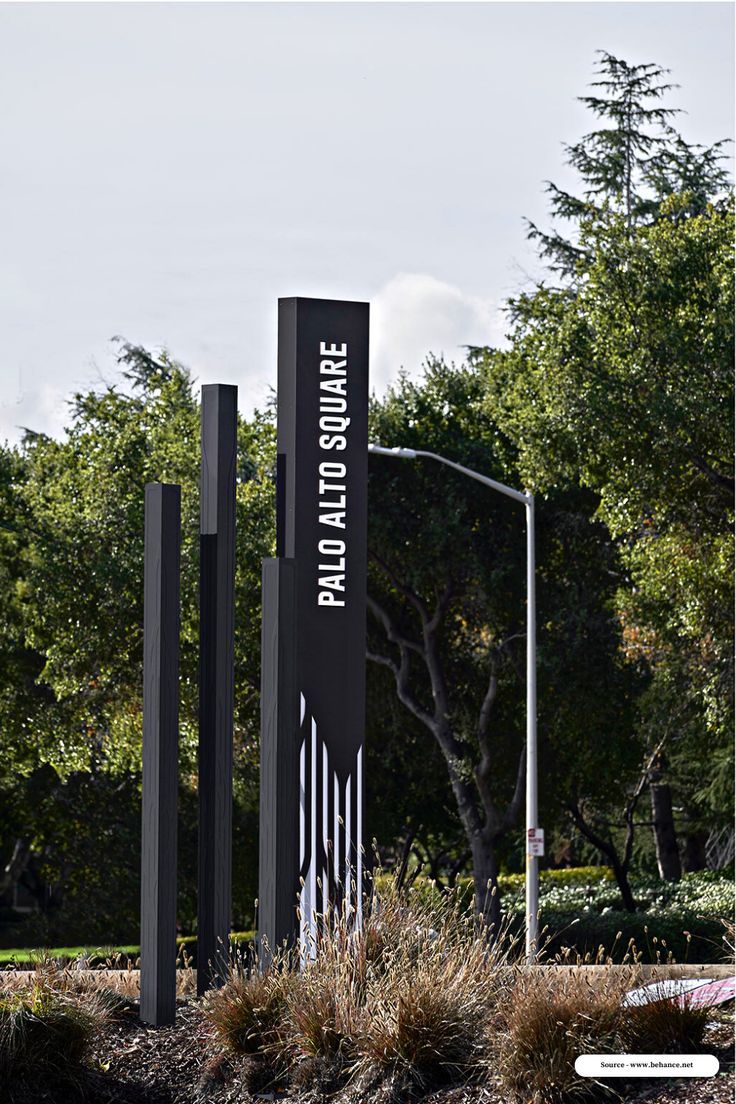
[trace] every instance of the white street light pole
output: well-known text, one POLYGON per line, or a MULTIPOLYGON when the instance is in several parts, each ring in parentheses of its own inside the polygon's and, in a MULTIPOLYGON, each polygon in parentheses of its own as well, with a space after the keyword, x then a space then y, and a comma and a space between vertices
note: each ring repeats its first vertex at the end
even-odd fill
POLYGON ((526 859, 526 912, 525 923, 527 964, 534 961, 538 947, 538 920, 539 880, 538 855, 531 854, 530 833, 537 830, 538 802, 537 777, 537 699, 536 676, 536 611, 534 497, 531 493, 518 491, 470 469, 431 452, 406 448, 388 448, 375 444, 368 444, 368 452, 405 459, 431 458, 525 505, 526 516, 527 558, 526 709, 526 833, 525 843, 526 859))

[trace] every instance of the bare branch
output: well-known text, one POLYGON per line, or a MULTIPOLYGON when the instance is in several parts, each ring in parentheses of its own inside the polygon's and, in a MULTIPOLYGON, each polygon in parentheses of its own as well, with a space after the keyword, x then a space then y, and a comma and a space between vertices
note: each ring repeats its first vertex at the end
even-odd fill
POLYGON ((726 500, 732 502, 734 491, 734 480, 732 476, 725 475, 717 471, 701 457, 693 456, 692 462, 696 469, 706 476, 712 483, 722 491, 726 500))
POLYGON ((366 656, 368 660, 387 667, 391 670, 395 677, 398 675, 398 665, 389 657, 380 654, 367 651, 366 656))
POLYGON ((426 604, 414 590, 406 584, 401 581, 393 568, 380 556, 373 550, 369 550, 370 556, 386 575, 396 590, 406 598, 415 608, 418 612, 423 623, 428 616, 428 610, 426 604))
POLYGON ((422 646, 403 635, 398 629, 395 622, 391 617, 387 610, 368 594, 367 599, 367 604, 370 611, 382 624, 389 640, 401 648, 405 648, 419 655, 423 660, 425 659, 424 650, 422 646))
POLYGON ((517 769, 517 775, 514 794, 503 816, 501 826, 501 832, 504 833, 515 825, 521 810, 525 795, 526 769, 526 741, 524 741, 520 754, 517 769))
POLYGON ((485 816, 484 832, 495 837, 500 827, 499 820, 491 792, 490 782, 493 762, 491 748, 488 739, 488 733, 491 711, 498 692, 497 657, 495 651, 491 653, 489 683, 481 707, 476 733, 480 751, 480 758, 475 770, 475 777, 485 816))
POLYGON ((495 656, 491 655, 491 666, 488 686, 481 706, 477 730, 478 739, 484 753, 489 749, 486 742, 492 708, 497 696, 498 686, 497 665, 495 656))
POLYGON ((435 609, 431 618, 427 624, 427 630, 431 633, 435 633, 439 627, 444 616, 449 606, 453 593, 453 588, 451 584, 448 584, 436 604, 435 609))
POLYGON ((410 690, 409 681, 410 668, 409 649, 419 650, 419 654, 423 655, 422 650, 402 636, 396 627, 389 613, 369 595, 367 600, 370 610, 383 624, 388 639, 399 647, 400 661, 398 665, 387 657, 375 657, 375 661, 390 667, 394 675, 398 697, 404 706, 439 739, 435 720, 429 712, 423 708, 410 690))

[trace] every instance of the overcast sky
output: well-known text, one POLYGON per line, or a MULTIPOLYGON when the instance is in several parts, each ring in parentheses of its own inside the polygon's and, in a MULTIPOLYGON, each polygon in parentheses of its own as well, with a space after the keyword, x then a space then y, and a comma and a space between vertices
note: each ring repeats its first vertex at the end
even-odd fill
POLYGON ((670 102, 688 110, 678 124, 688 140, 708 143, 733 134, 733 6, 729 3, 633 3, 0 4, 0 439, 17 440, 20 425, 59 434, 71 392, 117 378, 110 340, 114 334, 155 349, 164 345, 203 381, 237 383, 244 412, 263 403, 275 379, 276 298, 291 295, 370 300, 372 307, 372 381, 380 391, 402 365, 415 372, 429 349, 460 361, 463 345, 499 342, 505 332, 499 306, 536 272, 534 252, 525 239, 523 217, 545 219, 544 179, 565 183, 562 143, 575 141, 590 124, 575 97, 586 91, 596 49, 668 66, 681 86, 670 102))

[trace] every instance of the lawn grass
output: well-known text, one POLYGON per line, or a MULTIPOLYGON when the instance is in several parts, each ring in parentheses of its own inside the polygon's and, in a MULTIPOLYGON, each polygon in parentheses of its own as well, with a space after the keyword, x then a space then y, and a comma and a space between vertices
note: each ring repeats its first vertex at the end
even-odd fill
MULTIPOLYGON (((139 958, 141 945, 129 944, 127 945, 91 945, 0 949, 0 969, 13 965, 20 967, 33 966, 44 958, 65 962, 73 961, 83 957, 97 964, 121 958, 139 958)), ((255 939, 256 931, 232 932, 230 937, 232 942, 238 945, 250 943, 255 939)), ((177 946, 180 950, 186 948, 190 955, 196 950, 196 935, 177 937, 177 946)))
POLYGON ((73 960, 83 957, 87 958, 104 959, 120 955, 133 956, 140 955, 140 945, 108 946, 87 946, 70 946, 49 948, 41 947, 0 949, 0 967, 14 964, 21 965, 32 964, 45 957, 57 960, 73 960))

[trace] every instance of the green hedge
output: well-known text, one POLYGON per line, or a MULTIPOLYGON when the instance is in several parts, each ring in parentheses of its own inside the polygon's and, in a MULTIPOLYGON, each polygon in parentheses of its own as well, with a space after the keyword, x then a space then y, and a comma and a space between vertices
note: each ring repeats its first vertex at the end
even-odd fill
MULTIPOLYGON (((666 883, 654 878, 632 879, 632 889, 639 909, 635 914, 621 910, 621 898, 611 870, 602 866, 540 871, 540 923, 548 956, 565 953, 595 957, 601 946, 619 962, 625 955, 631 938, 644 962, 666 961, 670 952, 678 962, 717 962, 726 959, 723 920, 734 916, 734 880, 722 873, 707 871, 685 875, 678 883, 666 883)), ((120 947, 73 947, 45 949, 18 949, 0 952, 0 964, 29 967, 41 953, 64 963, 86 956, 95 967, 119 955, 124 961, 138 958, 139 946, 120 947)), ((521 933, 524 922, 524 875, 512 874, 499 878, 503 907, 513 931, 521 933)), ((419 877, 413 885, 409 895, 423 903, 442 905, 444 896, 431 880, 419 877)), ((230 934, 235 951, 248 956, 256 934, 251 931, 230 934)), ((457 893, 460 900, 469 906, 473 896, 472 878, 458 879, 457 893)), ((196 965, 196 935, 177 940, 192 965, 196 965)), ((384 874, 375 880, 377 892, 387 892, 394 879, 384 874)))
MULTIPOLYGON (((629 943, 633 939, 637 958, 646 963, 667 962, 671 956, 676 962, 707 963, 723 962, 727 956, 723 939, 725 928, 719 919, 692 913, 630 913, 622 910, 590 911, 577 915, 571 912, 559 912, 542 907, 540 911, 540 932, 546 928, 542 937, 546 958, 588 956, 594 961, 600 948, 615 961, 620 962, 629 950, 629 943)), ((523 914, 517 914, 520 928, 523 923, 523 914)))
MULTIPOLYGON (((630 914, 621 908, 621 896, 611 870, 603 866, 540 871, 540 931, 544 931, 545 950, 549 957, 564 954, 595 957, 601 947, 618 962, 625 956, 632 938, 643 962, 666 961, 670 954, 679 962, 718 962, 727 958, 723 920, 732 917, 734 909, 734 879, 719 872, 706 871, 685 875, 678 883, 667 883, 654 878, 633 878, 630 882, 639 911, 630 914)), ((512 932, 521 935, 524 924, 524 875, 512 874, 499 877, 503 909, 512 932)), ((417 878, 409 893, 423 903, 440 905, 443 896, 434 883, 425 878, 417 878)), ((456 893, 462 902, 470 904, 474 890, 472 878, 458 879, 456 893)), ((379 893, 386 890, 391 880, 387 875, 376 880, 379 893)))

